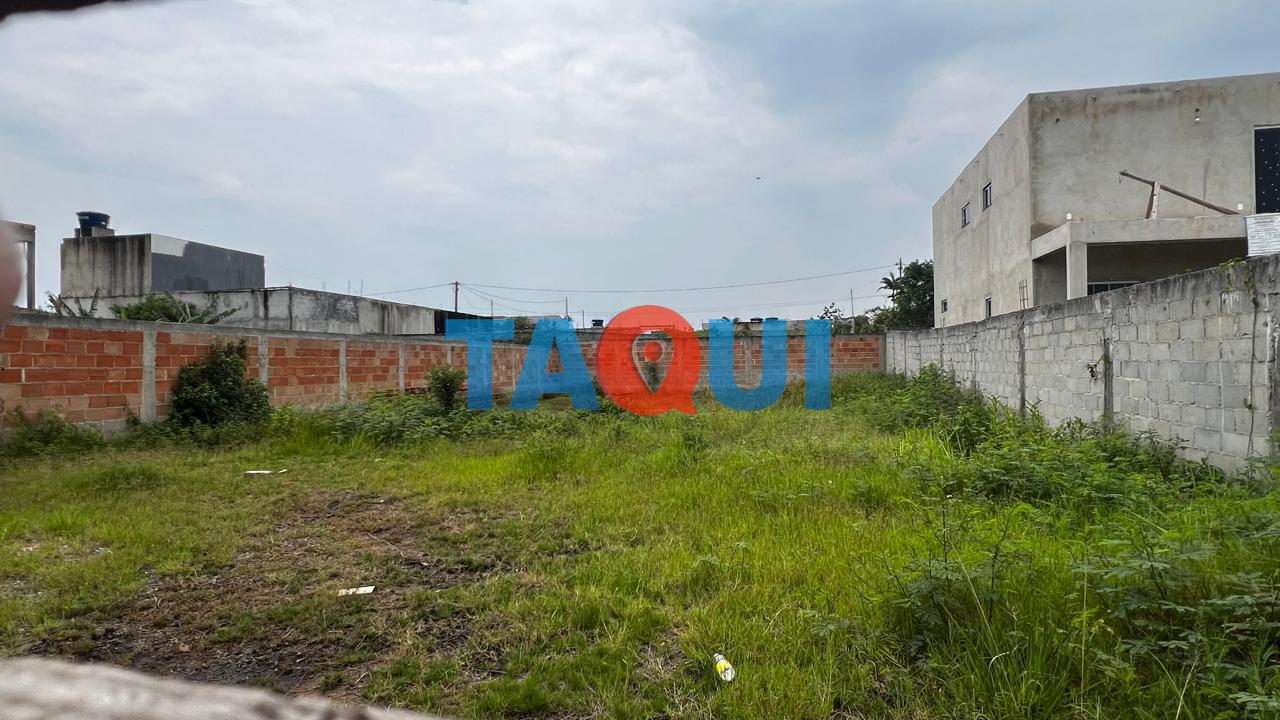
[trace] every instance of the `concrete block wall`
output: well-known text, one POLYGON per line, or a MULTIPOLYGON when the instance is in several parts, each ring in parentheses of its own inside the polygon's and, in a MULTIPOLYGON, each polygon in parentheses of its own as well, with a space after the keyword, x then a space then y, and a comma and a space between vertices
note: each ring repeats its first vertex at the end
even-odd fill
POLYGON ((1250 458, 1269 452, 1269 437, 1280 421, 1280 383, 1275 364, 1279 335, 1273 332, 1280 282, 1280 257, 1273 254, 1228 267, 1205 270, 967 324, 915 332, 890 332, 886 339, 887 367, 894 372, 913 373, 929 363, 936 363, 1013 407, 1034 406, 1053 424, 1075 417, 1090 421, 1109 419, 1135 432, 1150 432, 1182 444, 1187 458, 1204 458, 1227 470, 1239 468, 1250 458))
MULTIPOLYGON (((363 399, 376 392, 423 388, 428 370, 444 364, 466 369, 467 346, 437 337, 401 337, 327 334, 64 317, 20 311, 8 326, 0 329, 0 429, 12 422, 8 411, 19 409, 30 414, 52 409, 74 423, 94 423, 108 429, 121 428, 130 417, 149 422, 166 416, 179 369, 203 355, 216 342, 245 341, 248 350, 247 375, 266 383, 275 406, 316 407, 363 399)), ((882 369, 883 337, 874 336, 834 336, 831 346, 832 374, 882 369)), ((493 385, 499 393, 511 393, 523 366, 526 346, 495 342, 493 353, 493 385)), ((745 337, 734 340, 738 383, 746 387, 759 383, 760 338, 745 337)), ((788 342, 788 378, 794 380, 804 379, 804 337, 791 337, 788 342)), ((598 336, 584 332, 579 341, 589 370, 595 371, 598 336)), ((703 382, 705 386, 707 352, 703 346, 703 382)), ((559 369, 553 354, 552 369, 559 369)))

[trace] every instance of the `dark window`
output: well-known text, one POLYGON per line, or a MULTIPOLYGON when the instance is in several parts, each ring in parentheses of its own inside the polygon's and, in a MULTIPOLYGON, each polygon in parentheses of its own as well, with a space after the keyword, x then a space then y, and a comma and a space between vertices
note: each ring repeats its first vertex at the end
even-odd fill
POLYGON ((1109 281, 1105 282, 1092 282, 1087 284, 1087 294, 1090 295, 1111 291, 1138 284, 1138 281, 1109 281))
POLYGON ((992 318, 992 298, 988 296, 985 300, 985 318, 992 318))
POLYGON ((1268 128, 1255 130, 1256 213, 1273 213, 1280 212, 1280 128, 1268 128))
POLYGON ((941 302, 941 312, 945 313, 946 311, 947 313, 948 306, 948 302, 945 298, 941 302))
POLYGON ((992 206, 993 202, 992 188, 992 184, 988 183, 982 190, 982 207, 984 211, 992 206))
POLYGON ((969 225, 971 221, 970 210, 970 204, 966 203, 961 210, 961 217, 962 227, 965 227, 969 225))

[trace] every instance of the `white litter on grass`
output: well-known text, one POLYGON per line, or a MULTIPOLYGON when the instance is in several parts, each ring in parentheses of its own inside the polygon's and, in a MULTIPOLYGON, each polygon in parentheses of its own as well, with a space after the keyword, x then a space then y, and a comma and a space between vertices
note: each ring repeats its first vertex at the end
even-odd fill
POLYGON ((362 586, 360 587, 351 588, 340 590, 338 593, 339 596, 372 594, 376 586, 362 586))
POLYGON ((288 472, 287 467, 286 469, 276 470, 248 470, 244 472, 244 477, 251 477, 264 476, 276 474, 284 474, 288 472))
POLYGON ((722 680, 726 682, 733 682, 736 676, 736 670, 722 654, 716 653, 714 656, 715 668, 722 680))

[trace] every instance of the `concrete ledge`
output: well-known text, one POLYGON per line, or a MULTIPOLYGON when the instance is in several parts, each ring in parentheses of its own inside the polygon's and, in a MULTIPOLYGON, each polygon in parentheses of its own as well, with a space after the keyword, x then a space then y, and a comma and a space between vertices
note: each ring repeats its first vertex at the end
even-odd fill
POLYGON ((1188 218, 1165 218, 1105 221, 1070 221, 1032 240, 1032 258, 1037 259, 1067 246, 1068 242, 1082 242, 1088 244, 1209 241, 1246 238, 1247 233, 1245 215, 1219 215, 1188 218))
POLYGON ((200 684, 152 677, 132 671, 106 665, 75 665, 47 659, 26 658, 0 661, 0 717, 27 720, 222 720, 230 718, 249 720, 433 720, 428 716, 391 710, 341 705, 318 697, 290 698, 263 690, 200 684))

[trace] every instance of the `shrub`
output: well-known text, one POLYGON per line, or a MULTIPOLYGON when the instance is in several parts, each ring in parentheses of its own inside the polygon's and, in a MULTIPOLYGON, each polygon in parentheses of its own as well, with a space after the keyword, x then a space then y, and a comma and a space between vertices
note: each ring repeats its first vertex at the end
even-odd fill
POLYGON ((267 389, 263 384, 246 376, 247 346, 243 340, 237 343, 215 344, 203 358, 181 368, 174 386, 170 407, 169 422, 178 427, 187 428, 233 424, 256 425, 268 421, 271 411, 267 389))
POLYGON ((466 379, 466 371, 459 368, 443 365, 431 369, 426 376, 428 392, 445 412, 450 412, 457 407, 466 379))
POLYGON ((105 442, 101 434, 94 428, 72 424, 53 411, 47 410, 34 417, 27 415, 19 409, 9 414, 13 421, 14 428, 0 447, 0 455, 13 457, 80 452, 100 446, 105 442))
POLYGON ((235 313, 237 309, 217 310, 218 295, 213 295, 205 308, 200 309, 193 303, 181 300, 169 293, 148 295, 139 302, 126 305, 112 305, 110 309, 117 318, 127 320, 204 324, 215 324, 235 313))
POLYGON ((919 374, 890 395, 887 403, 882 396, 866 404, 864 408, 878 425, 889 431, 897 431, 905 429, 931 427, 943 433, 949 444, 964 453, 970 452, 984 440, 997 416, 997 411, 993 403, 989 402, 976 390, 963 387, 952 373, 931 364, 921 369, 919 374))
POLYGON ((332 413, 333 435, 342 440, 350 440, 361 438, 384 445, 438 436, 438 426, 441 419, 441 412, 438 405, 431 397, 419 395, 379 395, 370 398, 367 402, 347 405, 332 413))

